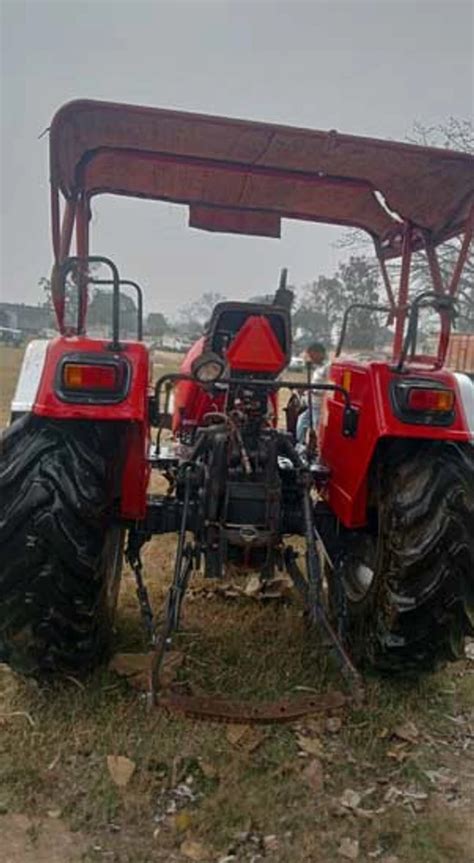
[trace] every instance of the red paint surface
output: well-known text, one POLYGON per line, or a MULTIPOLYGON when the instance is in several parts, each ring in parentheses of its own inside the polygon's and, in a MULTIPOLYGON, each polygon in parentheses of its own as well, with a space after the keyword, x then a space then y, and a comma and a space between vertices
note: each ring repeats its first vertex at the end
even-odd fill
POLYGON ((33 410, 34 414, 56 418, 110 420, 132 420, 145 421, 147 417, 147 400, 149 392, 149 351, 142 343, 128 342, 121 352, 116 354, 109 350, 110 341, 92 339, 85 337, 58 337, 49 343, 44 367, 33 410), (127 359, 131 369, 131 375, 128 393, 119 404, 75 404, 61 400, 56 391, 56 376, 59 363, 63 356, 80 353, 99 355, 109 359, 114 356, 127 359))
POLYGON ((263 373, 276 374, 284 368, 286 361, 285 355, 269 322, 265 317, 257 315, 249 316, 233 340, 227 352, 226 358, 231 369, 237 371, 244 371, 252 373, 263 373))
POLYGON ((331 382, 342 385, 343 371, 351 371, 350 394, 351 404, 359 410, 359 425, 355 438, 345 438, 342 433, 343 401, 338 394, 327 396, 323 407, 320 431, 321 455, 332 471, 327 493, 330 506, 346 527, 361 527, 366 523, 367 484, 369 469, 377 444, 382 439, 395 438, 468 442, 470 438, 467 422, 463 412, 456 379, 451 373, 445 370, 430 372, 423 369, 414 369, 403 375, 395 375, 386 363, 376 362, 365 364, 349 360, 333 362, 330 373, 331 382), (414 425, 402 422, 394 415, 390 399, 390 385, 393 380, 409 380, 410 377, 428 379, 438 382, 444 387, 453 389, 456 393, 454 422, 448 427, 414 425))
POLYGON ((148 410, 149 380, 149 351, 142 343, 127 343, 117 356, 127 359, 131 370, 129 388, 126 397, 119 404, 75 404, 62 401, 56 393, 56 376, 59 362, 64 355, 83 353, 101 355, 108 358, 115 355, 109 350, 110 342, 78 337, 59 337, 50 343, 33 411, 36 415, 59 419, 75 419, 95 421, 104 420, 129 422, 126 437, 126 446, 121 495, 121 515, 134 520, 143 518, 146 511, 146 497, 150 468, 147 460, 149 440, 148 410))

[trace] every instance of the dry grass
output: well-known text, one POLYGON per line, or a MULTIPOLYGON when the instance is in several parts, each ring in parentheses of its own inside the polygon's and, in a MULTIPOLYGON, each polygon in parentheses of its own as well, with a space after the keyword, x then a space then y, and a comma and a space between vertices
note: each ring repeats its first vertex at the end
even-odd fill
MULTIPOLYGON (((368 679, 366 705, 338 711, 340 728, 319 716, 306 725, 306 731, 318 744, 324 784, 317 790, 308 785, 305 770, 311 758, 300 751, 295 727, 265 726, 257 748, 236 746, 228 738, 228 726, 190 721, 148 710, 144 698, 105 668, 86 681, 65 680, 45 687, 4 674, 0 711, 0 813, 25 813, 33 819, 32 838, 55 816, 77 835, 77 860, 140 863, 187 860, 180 851, 185 838, 201 843, 209 863, 229 854, 235 862, 267 859, 276 863, 333 863, 343 838, 359 841, 359 861, 383 860, 395 855, 401 863, 471 863, 474 859, 474 842, 470 827, 473 798, 473 666, 465 662, 415 684, 368 679), (126 755, 137 765, 128 787, 119 790, 110 779, 106 762, 107 754, 126 755), (195 797, 183 810, 159 820, 173 787, 187 781, 195 797), (363 795, 359 808, 375 813, 368 817, 340 806, 340 797, 349 788, 363 795), (396 737, 395 729, 410 720, 419 732, 411 744, 396 737), (276 836, 264 848, 260 837, 276 836)), ((299 602, 261 606, 257 601, 198 596, 185 605, 184 626, 174 645, 186 658, 177 675, 195 689, 256 698, 292 694, 302 686, 323 690, 342 685, 324 650, 304 629, 299 602)), ((120 599, 115 649, 142 650, 144 645, 131 575, 126 571, 120 599)), ((175 539, 155 538, 145 551, 146 574, 154 604, 160 606, 170 577, 175 539)), ((19 352, 1 350, 3 418, 19 352)), ((158 360, 170 368, 174 360, 164 356, 158 360)))
POLYGON ((4 427, 8 424, 10 416, 10 404, 14 394, 18 373, 21 365, 24 349, 19 347, 12 347, 0 346, 0 429, 4 427))

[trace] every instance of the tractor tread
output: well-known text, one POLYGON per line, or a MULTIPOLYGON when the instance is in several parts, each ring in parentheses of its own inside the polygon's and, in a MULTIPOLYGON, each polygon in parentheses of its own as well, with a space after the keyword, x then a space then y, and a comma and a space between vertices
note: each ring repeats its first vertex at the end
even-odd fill
POLYGON ((2 437, 0 469, 0 658, 19 670, 32 673, 50 671, 79 672, 92 668, 99 660, 106 646, 117 591, 110 581, 113 576, 111 565, 121 533, 111 522, 112 486, 110 465, 119 464, 120 424, 67 420, 55 421, 27 415, 12 424, 2 437))
POLYGON ((386 590, 380 591, 376 609, 374 664, 378 669, 392 673, 429 670, 463 657, 465 635, 474 635, 474 448, 443 442, 420 447, 388 471, 382 494, 382 545, 381 568, 386 590))

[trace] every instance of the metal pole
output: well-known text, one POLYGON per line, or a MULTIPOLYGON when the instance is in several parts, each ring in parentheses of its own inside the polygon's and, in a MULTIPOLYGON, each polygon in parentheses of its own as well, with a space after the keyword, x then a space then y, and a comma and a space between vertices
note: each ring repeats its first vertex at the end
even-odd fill
POLYGON ((396 360, 402 348, 404 328, 407 311, 407 304, 409 288, 409 281, 412 251, 411 246, 412 228, 411 223, 406 222, 404 228, 402 251, 402 261, 398 299, 396 317, 396 326, 394 338, 393 353, 393 359, 396 360))

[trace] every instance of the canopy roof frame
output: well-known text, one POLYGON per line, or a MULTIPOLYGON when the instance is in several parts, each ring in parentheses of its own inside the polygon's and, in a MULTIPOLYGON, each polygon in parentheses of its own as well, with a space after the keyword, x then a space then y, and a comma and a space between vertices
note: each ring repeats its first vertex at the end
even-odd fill
MULTIPOLYGON (((89 246, 90 199, 95 195, 106 193, 169 201, 190 206, 190 226, 237 233, 279 237, 282 217, 361 228, 372 236, 392 311, 391 319, 397 318, 395 343, 400 347, 406 313, 411 256, 415 250, 425 249, 435 291, 455 293, 472 238, 474 217, 474 158, 468 154, 410 144, 196 114, 79 99, 62 107, 53 118, 50 133, 52 239, 55 262, 59 265, 70 253, 74 231, 77 257, 87 259, 89 246), (449 286, 443 286, 436 249, 440 241, 465 234, 459 258, 449 286), (387 259, 401 257, 400 283, 397 300, 386 267, 387 259)), ((55 295, 54 300, 60 327, 64 317, 64 296, 55 295)))

